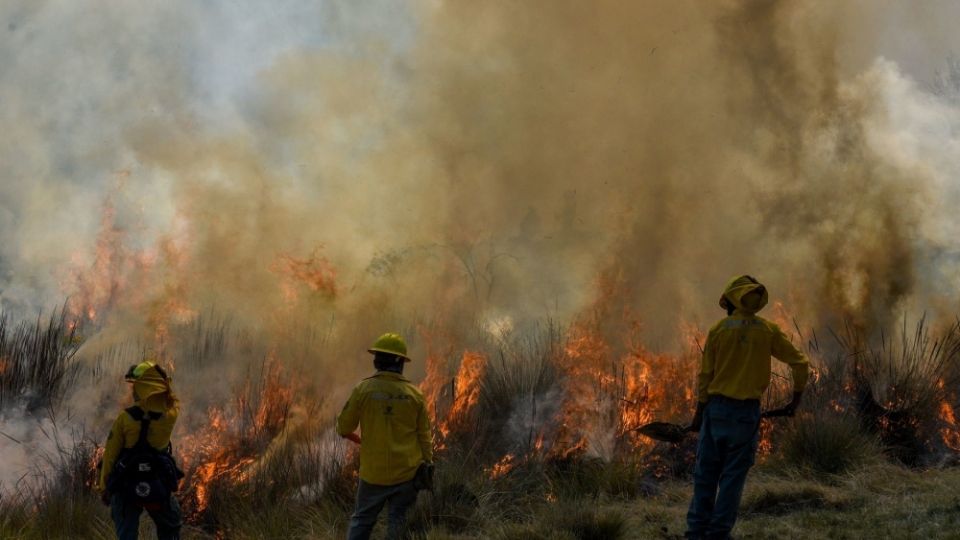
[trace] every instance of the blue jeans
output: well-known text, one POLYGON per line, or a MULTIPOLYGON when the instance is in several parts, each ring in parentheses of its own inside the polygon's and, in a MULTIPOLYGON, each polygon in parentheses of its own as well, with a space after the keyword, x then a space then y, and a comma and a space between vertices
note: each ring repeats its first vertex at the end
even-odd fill
POLYGON ((144 508, 140 504, 126 501, 122 496, 115 494, 111 496, 111 515, 114 522, 118 540, 137 540, 139 535, 139 521, 142 512, 145 508, 155 524, 158 540, 179 540, 182 523, 182 513, 177 501, 172 495, 168 502, 144 508))
POLYGON ((358 489, 355 511, 351 518, 348 540, 366 540, 370 538, 378 516, 384 505, 388 504, 388 529, 387 536, 388 540, 399 540, 404 533, 407 511, 416 501, 418 492, 411 481, 391 486, 382 486, 367 483, 361 480, 358 489))
POLYGON ((737 517, 738 509, 747 474, 754 461, 759 438, 760 409, 759 400, 737 400, 720 396, 711 396, 703 414, 703 421, 699 433, 697 457, 694 475, 694 493, 687 516, 687 538, 728 539, 737 517))

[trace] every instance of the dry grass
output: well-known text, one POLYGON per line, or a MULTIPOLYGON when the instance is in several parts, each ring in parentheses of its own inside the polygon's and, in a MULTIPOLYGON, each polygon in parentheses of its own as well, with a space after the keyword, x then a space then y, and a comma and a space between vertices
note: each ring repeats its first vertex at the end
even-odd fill
MULTIPOLYGON (((437 490, 422 496, 410 519, 414 538, 590 539, 595 538, 679 538, 684 528, 693 438, 679 447, 661 443, 641 453, 626 444, 602 459, 580 453, 564 454, 536 449, 536 430, 555 420, 562 398, 563 378, 555 358, 563 352, 563 332, 548 323, 507 339, 470 339, 488 360, 476 407, 445 442, 447 448, 438 455, 437 490), (489 468, 507 452, 518 455, 512 469, 494 479, 489 468)), ((873 350, 863 346, 826 356, 827 361, 796 418, 775 420, 774 453, 749 478, 738 534, 739 538, 944 538, 958 525, 960 469, 913 470, 889 463, 881 449, 903 462, 875 416, 863 407, 863 394, 847 392, 847 384, 861 382, 875 396, 906 396, 884 407, 880 417, 891 418, 890 410, 905 411, 922 427, 909 432, 920 438, 937 433, 937 408, 942 400, 953 399, 937 381, 955 381, 960 328, 952 326, 931 339, 922 324, 917 332, 894 344, 884 339, 873 350)), ((227 451, 256 462, 241 474, 210 485, 217 491, 204 511, 197 510, 189 481, 183 494, 192 521, 183 538, 210 539, 219 534, 231 538, 343 538, 352 504, 357 464, 338 439, 331 439, 329 419, 293 397, 282 377, 263 360, 263 348, 221 323, 198 323, 171 333, 179 375, 211 376, 223 362, 235 360, 238 349, 249 350, 251 371, 234 383, 232 396, 196 396, 195 409, 203 410, 216 403, 233 416, 232 428, 203 452, 227 451), (297 413, 313 422, 287 423, 297 413)), ((110 538, 109 515, 88 489, 92 447, 81 443, 52 456, 54 474, 13 498, 0 499, 0 538, 110 538)), ((46 406, 54 407, 62 395, 63 382, 77 376, 71 360, 73 333, 56 317, 49 322, 18 327, 13 333, 0 324, 3 351, 19 351, 16 381, 5 379, 7 397, 15 394, 15 385, 36 389, 46 406)), ((944 449, 926 445, 913 465, 931 465, 930 456, 944 449)), ((617 401, 614 386, 602 399, 617 401)))
POLYGON ((78 328, 68 324, 66 310, 53 313, 45 323, 40 317, 34 322, 25 321, 11 327, 6 316, 0 313, 0 410, 21 403, 28 411, 56 406, 78 373, 78 367, 71 362, 82 341, 78 328))
POLYGON ((847 412, 839 412, 827 408, 802 411, 785 425, 777 435, 779 451, 775 458, 785 465, 802 469, 819 474, 840 474, 881 460, 881 449, 876 436, 865 432, 856 416, 847 412))

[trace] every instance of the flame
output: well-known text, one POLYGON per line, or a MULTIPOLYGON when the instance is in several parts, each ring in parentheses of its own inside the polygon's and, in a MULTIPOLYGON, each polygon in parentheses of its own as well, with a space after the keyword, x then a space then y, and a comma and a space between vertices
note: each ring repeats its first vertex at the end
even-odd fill
POLYGON ((490 468, 486 470, 487 473, 490 478, 495 480, 504 476, 514 469, 516 465, 514 454, 509 453, 505 455, 496 463, 490 468))
POLYGON ((187 477, 184 493, 192 508, 191 517, 195 520, 208 510, 214 486, 224 483, 235 485, 248 481, 257 469, 256 465, 283 432, 294 404, 294 389, 287 381, 278 361, 272 356, 265 366, 265 373, 260 387, 254 387, 249 381, 238 389, 232 407, 215 406, 208 409, 206 424, 181 438, 178 447, 187 477))
POLYGON ((478 402, 480 394, 480 383, 486 368, 486 358, 478 353, 465 351, 461 360, 461 364, 456 377, 454 386, 455 398, 448 417, 454 420, 465 418, 478 402))
POLYGON ((322 245, 313 251, 308 258, 298 258, 284 254, 279 255, 271 267, 271 270, 282 277, 281 290, 284 297, 289 303, 295 303, 299 298, 299 291, 302 286, 327 298, 333 298, 337 296, 336 271, 331 263, 321 255, 322 245))
POLYGON ((446 441, 452 431, 464 428, 480 396, 480 383, 486 370, 486 358, 481 354, 469 351, 464 351, 456 375, 449 384, 453 398, 452 402, 444 415, 440 415, 438 409, 444 388, 448 387, 448 379, 444 374, 444 362, 433 355, 427 355, 427 376, 420 385, 428 404, 428 410, 433 418, 439 438, 436 443, 439 452, 447 448, 446 441))
MULTIPOLYGON (((566 398, 563 415, 563 447, 557 450, 565 457, 589 451, 605 452, 603 430, 611 430, 618 440, 625 440, 633 451, 652 448, 654 442, 635 433, 635 428, 659 418, 688 415, 695 395, 691 377, 684 370, 693 369, 689 358, 649 352, 642 344, 642 324, 629 310, 623 310, 615 328, 621 329, 616 342, 611 342, 601 330, 604 326, 604 310, 599 310, 571 327, 564 357, 560 360, 560 367, 566 375, 566 398), (617 355, 613 352, 618 349, 624 350, 617 355)), ((699 331, 688 327, 687 332, 691 343, 696 343, 701 335, 699 331)))
POLYGON ((759 440, 757 450, 757 457, 765 457, 770 455, 773 450, 773 445, 772 438, 774 426, 773 422, 761 422, 759 428, 759 440))
MULTIPOLYGON (((615 286, 603 287, 595 307, 568 328, 560 348, 549 357, 561 375, 559 379, 561 397, 555 417, 537 419, 522 453, 507 451, 487 470, 493 478, 505 474, 518 463, 536 457, 543 459, 570 459, 589 454, 604 457, 651 450, 657 443, 636 433, 635 428, 654 420, 690 416, 695 398, 693 379, 695 354, 679 356, 651 353, 642 344, 642 325, 629 309, 612 310, 615 286)), ((486 358, 478 352, 463 351, 456 371, 448 373, 446 358, 455 357, 453 340, 439 332, 426 332, 421 329, 428 347, 426 377, 421 385, 437 430, 437 449, 442 453, 456 436, 471 437, 473 412, 480 398, 487 367, 486 358)), ((699 343, 703 336, 699 329, 688 325, 686 331, 690 344, 699 343)))
POLYGON ((102 212, 100 227, 95 244, 92 264, 86 266, 83 261, 83 256, 78 252, 73 254, 73 268, 68 282, 65 286, 71 294, 67 307, 72 316, 77 319, 96 320, 100 309, 113 305, 123 287, 127 268, 127 253, 124 247, 125 232, 116 222, 116 212, 111 198, 106 198, 102 212))
POLYGON ((105 449, 105 447, 96 444, 87 461, 87 469, 88 473, 85 485, 91 490, 95 489, 99 482, 100 470, 100 466, 105 449))
POLYGON ((958 425, 954 409, 947 400, 941 402, 940 407, 940 418, 945 426, 940 431, 945 445, 949 448, 954 451, 960 452, 960 425, 958 425))
POLYGON ((118 222, 112 197, 107 197, 103 205, 99 229, 93 250, 92 260, 79 252, 73 253, 71 267, 61 285, 69 297, 67 304, 68 322, 72 330, 85 321, 102 327, 114 308, 123 308, 125 313, 145 314, 144 324, 154 333, 154 352, 158 357, 165 357, 164 348, 168 340, 170 323, 187 323, 197 315, 187 301, 189 275, 186 269, 187 262, 185 243, 189 238, 160 237, 155 246, 136 249, 128 245, 130 240, 127 228, 118 222))

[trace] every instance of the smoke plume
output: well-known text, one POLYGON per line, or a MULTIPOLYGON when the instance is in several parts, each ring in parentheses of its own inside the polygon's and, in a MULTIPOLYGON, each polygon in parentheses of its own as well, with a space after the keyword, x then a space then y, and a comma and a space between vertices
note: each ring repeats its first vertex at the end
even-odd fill
POLYGON ((712 2, 424 2, 402 8, 390 2, 166 2, 158 4, 21 0, 0 6, 0 116, 5 127, 0 137, 0 302, 9 316, 28 317, 62 302, 98 329, 81 352, 91 357, 129 339, 162 353, 176 327, 215 311, 285 347, 303 327, 320 326, 337 335, 339 357, 315 359, 315 379, 338 394, 369 366, 354 361, 373 337, 390 328, 409 330, 415 357, 428 347, 414 330, 419 322, 479 322, 493 329, 520 327, 546 317, 570 322, 606 292, 611 319, 629 311, 641 322, 651 350, 676 349, 687 323, 704 328, 721 314, 716 304, 724 282, 734 274, 752 273, 802 324, 817 327, 846 320, 868 331, 881 331, 908 310, 953 317, 960 278, 956 219, 960 109, 955 98, 928 85, 957 39, 943 21, 956 20, 956 5, 935 2, 908 14, 896 2, 774 2, 755 0, 712 2), (928 40, 890 38, 892 29, 928 40))

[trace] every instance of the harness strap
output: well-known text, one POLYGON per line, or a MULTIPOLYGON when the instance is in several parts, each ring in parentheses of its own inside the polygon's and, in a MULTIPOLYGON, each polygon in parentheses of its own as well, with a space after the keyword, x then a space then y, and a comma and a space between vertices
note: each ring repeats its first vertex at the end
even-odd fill
POLYGON ((151 421, 160 419, 163 414, 159 412, 146 412, 138 406, 133 406, 125 410, 130 416, 141 423, 141 427, 138 435, 138 439, 134 447, 140 449, 154 449, 150 445, 148 441, 149 428, 151 421))

